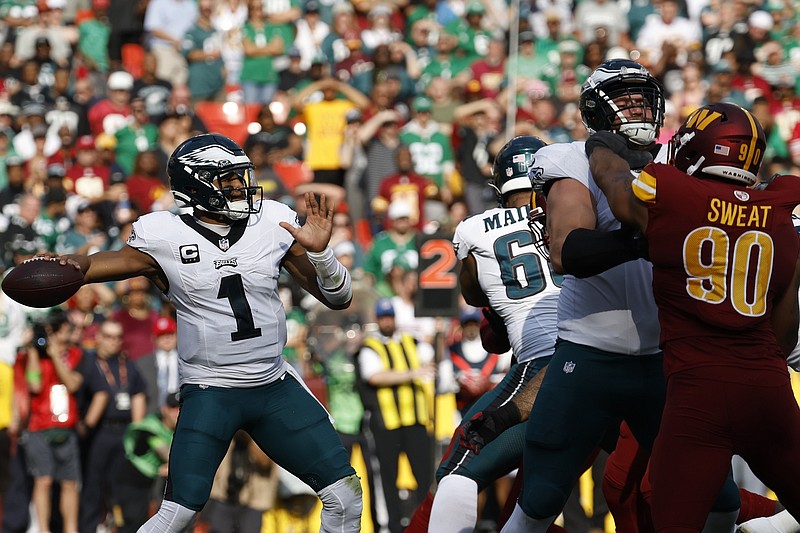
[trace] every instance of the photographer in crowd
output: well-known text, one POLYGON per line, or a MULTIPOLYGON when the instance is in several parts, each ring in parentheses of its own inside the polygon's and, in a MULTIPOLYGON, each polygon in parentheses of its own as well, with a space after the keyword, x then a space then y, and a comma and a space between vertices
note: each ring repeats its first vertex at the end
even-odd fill
POLYGON ((29 423, 22 440, 29 472, 34 479, 34 486, 32 499, 39 531, 49 531, 52 506, 51 498, 53 481, 60 483, 60 508, 64 533, 76 533, 78 529, 78 512, 80 477, 80 466, 78 440, 74 429, 79 417, 75 394, 83 382, 83 377, 76 369, 82 358, 82 351, 70 342, 73 327, 63 311, 57 309, 38 321, 34 326, 33 342, 28 350, 25 374, 31 397, 29 423))

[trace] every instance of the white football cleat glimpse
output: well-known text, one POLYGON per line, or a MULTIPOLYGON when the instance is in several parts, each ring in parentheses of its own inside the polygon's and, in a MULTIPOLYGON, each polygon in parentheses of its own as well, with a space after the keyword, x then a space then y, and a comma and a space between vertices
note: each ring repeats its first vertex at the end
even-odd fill
POLYGON ((739 525, 736 530, 737 533, 800 533, 800 523, 791 516, 787 510, 784 510, 770 517, 763 517, 750 520, 739 525))

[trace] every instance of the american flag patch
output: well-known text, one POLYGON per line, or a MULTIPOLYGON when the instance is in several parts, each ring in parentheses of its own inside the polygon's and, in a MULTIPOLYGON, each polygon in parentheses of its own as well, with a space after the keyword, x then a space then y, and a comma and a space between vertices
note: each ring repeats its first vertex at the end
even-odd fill
POLYGON ((517 154, 512 157, 512 163, 526 162, 525 161, 525 154, 517 154))
POLYGON ((730 152, 730 148, 722 145, 716 144, 714 147, 714 154, 722 155, 724 156, 728 156, 730 152))

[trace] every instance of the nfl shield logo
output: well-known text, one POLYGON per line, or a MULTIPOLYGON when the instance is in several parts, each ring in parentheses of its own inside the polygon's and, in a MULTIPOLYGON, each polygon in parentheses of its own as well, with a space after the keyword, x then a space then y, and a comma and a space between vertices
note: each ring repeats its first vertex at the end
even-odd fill
POLYGON ((219 248, 223 251, 227 251, 229 248, 229 240, 226 238, 223 238, 219 239, 219 248))
POLYGON ((564 364, 563 371, 566 373, 571 373, 573 372, 575 367, 575 363, 571 361, 569 361, 564 364))

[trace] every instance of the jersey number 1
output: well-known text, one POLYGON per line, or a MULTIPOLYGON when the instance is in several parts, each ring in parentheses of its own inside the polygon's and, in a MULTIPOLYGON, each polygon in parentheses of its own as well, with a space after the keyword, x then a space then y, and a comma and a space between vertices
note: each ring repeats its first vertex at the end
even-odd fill
POLYGON ((217 298, 226 298, 228 299, 236 321, 237 330, 231 333, 231 341, 237 341, 244 340, 261 336, 261 328, 255 328, 252 312, 249 304, 246 298, 242 279, 240 273, 222 277, 217 298))

